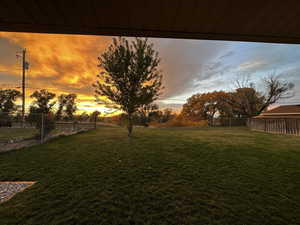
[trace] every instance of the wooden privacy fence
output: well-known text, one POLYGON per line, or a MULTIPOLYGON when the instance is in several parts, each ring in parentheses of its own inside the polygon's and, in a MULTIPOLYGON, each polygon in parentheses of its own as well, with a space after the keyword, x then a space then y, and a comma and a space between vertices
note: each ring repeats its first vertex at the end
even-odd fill
POLYGON ((294 135, 300 135, 300 118, 252 118, 248 120, 247 124, 250 129, 268 132, 271 133, 287 134, 294 135))
POLYGON ((68 130, 85 129, 91 129, 96 128, 96 122, 78 122, 72 121, 74 122, 68 122, 58 121, 55 123, 55 127, 58 129, 64 130, 64 129, 68 130))

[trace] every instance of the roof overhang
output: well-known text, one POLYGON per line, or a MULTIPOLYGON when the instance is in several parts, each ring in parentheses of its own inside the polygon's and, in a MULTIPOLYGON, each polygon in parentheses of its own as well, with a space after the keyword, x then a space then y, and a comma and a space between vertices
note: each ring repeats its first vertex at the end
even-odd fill
POLYGON ((204 39, 285 43, 300 43, 300 5, 298 1, 288 1, 266 0, 262 1, 218 0, 206 0, 202 1, 196 0, 134 0, 126 1, 110 0, 106 1, 86 0, 28 0, 24 1, 10 0, 1 0, 0 5, 0 31, 49 33, 84 34, 122 36, 132 36, 176 38, 204 39))

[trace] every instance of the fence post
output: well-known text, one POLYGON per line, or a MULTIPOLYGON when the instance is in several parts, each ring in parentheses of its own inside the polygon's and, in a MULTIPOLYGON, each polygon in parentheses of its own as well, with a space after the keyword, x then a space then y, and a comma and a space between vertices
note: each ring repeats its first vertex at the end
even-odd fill
POLYGON ((295 119, 296 127, 296 135, 299 135, 300 133, 299 128, 298 119, 295 119))
POLYGON ((97 127, 97 116, 95 116, 94 123, 94 129, 98 128, 97 127))
POLYGON ((44 115, 42 112, 41 117, 41 143, 43 143, 44 139, 44 115))

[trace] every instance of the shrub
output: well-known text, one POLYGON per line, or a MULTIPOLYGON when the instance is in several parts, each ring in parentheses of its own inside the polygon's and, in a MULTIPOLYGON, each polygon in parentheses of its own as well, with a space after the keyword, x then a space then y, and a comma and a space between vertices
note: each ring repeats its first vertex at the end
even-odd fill
POLYGON ((11 127, 12 125, 12 120, 10 116, 9 115, 9 114, 4 113, 0 113, 0 127, 11 127))
POLYGON ((150 124, 151 126, 156 127, 161 127, 159 128, 168 127, 204 127, 208 126, 208 120, 192 121, 184 118, 180 115, 170 120, 165 123, 161 123, 155 122, 150 124))

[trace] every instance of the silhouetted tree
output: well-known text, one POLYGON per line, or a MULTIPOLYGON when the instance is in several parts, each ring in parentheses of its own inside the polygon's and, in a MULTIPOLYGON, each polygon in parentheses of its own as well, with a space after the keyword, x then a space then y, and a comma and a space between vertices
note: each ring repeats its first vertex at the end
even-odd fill
POLYGON ((74 113, 76 112, 77 108, 76 101, 77 95, 75 94, 60 94, 62 95, 58 96, 58 105, 59 103, 58 109, 55 116, 57 120, 59 120, 63 118, 70 120, 74 119, 74 113))
POLYGON ((143 126, 147 127, 151 121, 151 117, 157 112, 159 108, 157 104, 148 104, 140 107, 137 112, 137 116, 139 121, 143 126))
POLYGON ((82 112, 78 117, 78 120, 81 121, 88 121, 89 117, 89 116, 86 112, 82 112))
POLYGON ((63 109, 66 103, 65 95, 63 94, 59 96, 58 97, 58 108, 55 115, 55 119, 57 120, 61 120, 63 116, 63 109))
POLYGON ((101 114, 101 112, 100 112, 96 110, 97 111, 92 112, 89 118, 90 118, 90 122, 94 122, 98 120, 98 118, 101 114))
POLYGON ((21 95, 21 94, 18 90, 10 89, 2 89, 4 90, 0 90, 0 114, 1 112, 5 113, 9 113, 13 111, 16 111, 17 109, 15 102, 21 95))
POLYGON ((268 106, 277 102, 281 99, 290 98, 294 96, 294 92, 293 91, 294 87, 294 83, 281 80, 280 80, 278 76, 272 76, 264 79, 264 82, 266 91, 264 95, 265 99, 265 100, 264 104, 260 108, 258 113, 260 113, 265 110, 268 106))
POLYGON ((123 111, 127 114, 128 122, 127 128, 128 130, 128 136, 131 136, 133 127, 132 116, 141 106, 151 104, 159 96, 162 85, 162 75, 158 68, 160 60, 157 53, 153 48, 153 44, 148 43, 147 39, 136 38, 135 41, 130 42, 124 38, 114 38, 113 42, 103 54, 98 58, 100 63, 98 66, 105 70, 97 76, 99 80, 94 84, 96 97, 100 103, 100 96, 104 96, 109 100, 105 102, 113 105, 110 106, 123 111))
POLYGON ((246 82, 238 82, 237 80, 238 87, 234 92, 230 93, 228 98, 224 98, 231 106, 237 113, 243 116, 248 117, 254 116, 259 114, 268 108, 272 104, 276 103, 279 99, 289 98, 293 96, 293 92, 294 84, 290 82, 280 80, 278 76, 271 76, 263 79, 264 88, 261 92, 255 87, 254 83, 246 82))
POLYGON ((47 136, 55 127, 54 116, 52 112, 52 110, 56 102, 52 100, 55 98, 55 94, 44 89, 41 90, 37 91, 35 91, 30 97, 34 99, 30 107, 30 112, 28 118, 29 122, 33 122, 37 125, 36 126, 40 131, 40 137, 43 133, 43 138, 47 136), (42 127, 44 128, 43 132, 41 132, 42 127))
POLYGON ((167 108, 165 109, 162 111, 161 110, 159 122, 163 123, 167 122, 172 119, 176 116, 173 112, 172 109, 167 108))
POLYGON ((43 90, 35 91, 30 97, 34 99, 34 100, 31 105, 30 108, 32 108, 32 112, 39 113, 50 113, 53 108, 53 107, 56 103, 55 101, 51 101, 55 98, 56 95, 53 93, 45 89, 41 89, 43 90))
POLYGON ((10 89, 2 89, 4 90, 0 90, 0 127, 3 126, 9 126, 9 128, 12 124, 12 120, 11 115, 8 114, 17 110, 17 107, 15 103, 17 99, 18 98, 22 95, 21 94, 18 90, 10 89))

